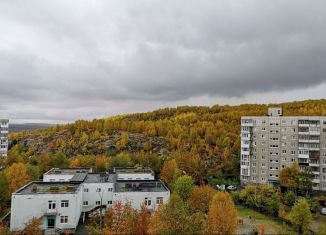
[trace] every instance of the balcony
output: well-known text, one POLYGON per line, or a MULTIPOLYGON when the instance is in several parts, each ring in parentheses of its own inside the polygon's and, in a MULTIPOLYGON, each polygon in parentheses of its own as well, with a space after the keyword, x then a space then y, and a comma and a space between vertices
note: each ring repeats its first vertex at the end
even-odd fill
POLYGON ((241 148, 250 148, 250 143, 246 144, 247 143, 241 143, 241 148))
POLYGON ((312 167, 319 167, 321 165, 318 163, 309 163, 309 166, 312 167))
POLYGON ((312 179, 312 183, 320 184, 318 183, 320 183, 320 179, 312 179))
POLYGON ((252 127, 253 126, 253 122, 243 122, 242 121, 241 126, 249 127, 252 127))
POLYGON ((250 135, 249 133, 247 137, 243 136, 241 136, 241 140, 245 140, 249 141, 250 139, 250 135))
POLYGON ((315 139, 300 139, 299 137, 299 143, 320 143, 320 140, 319 139, 313 140, 315 139))
POLYGON ((57 209, 47 209, 44 213, 44 215, 57 215, 58 213, 57 209))
POLYGON ((320 172, 318 171, 312 171, 312 174, 315 175, 320 175, 320 172))
POLYGON ((245 155, 249 155, 250 153, 249 149, 248 151, 241 150, 241 154, 245 155))
POLYGON ((309 153, 305 154, 298 154, 298 158, 307 159, 309 158, 309 153))

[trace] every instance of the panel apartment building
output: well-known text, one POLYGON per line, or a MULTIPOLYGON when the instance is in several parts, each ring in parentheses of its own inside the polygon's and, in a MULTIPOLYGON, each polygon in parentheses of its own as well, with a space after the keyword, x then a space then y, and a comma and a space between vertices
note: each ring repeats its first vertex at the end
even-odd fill
POLYGON ((8 138, 9 120, 7 119, 0 119, 0 157, 4 157, 7 156, 8 146, 8 138))
POLYGON ((312 181, 314 190, 326 191, 326 116, 282 116, 282 108, 268 108, 268 116, 247 116, 241 117, 241 167, 240 178, 242 186, 249 183, 258 184, 264 184, 277 185, 280 170, 291 165, 296 160, 300 166, 307 166, 311 167, 312 173, 312 181))

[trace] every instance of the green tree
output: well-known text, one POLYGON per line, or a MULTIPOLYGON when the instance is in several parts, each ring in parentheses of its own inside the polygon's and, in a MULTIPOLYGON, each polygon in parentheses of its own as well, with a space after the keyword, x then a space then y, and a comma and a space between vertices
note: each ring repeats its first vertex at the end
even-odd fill
POLYGON ((273 194, 271 198, 267 200, 266 205, 266 209, 267 213, 273 216, 277 216, 278 214, 278 213, 280 206, 281 205, 279 196, 277 194, 273 194))
POLYGON ((289 191, 285 193, 284 198, 284 203, 289 206, 292 207, 296 201, 297 199, 297 198, 296 194, 292 191, 289 191))
POLYGON ((113 169, 113 167, 129 167, 134 165, 134 164, 129 154, 125 153, 121 153, 116 156, 111 157, 109 161, 110 170, 111 169, 113 169))
POLYGON ((0 215, 4 209, 8 208, 10 200, 10 195, 9 184, 7 179, 4 173, 5 172, 0 172, 0 215))
POLYGON ((303 233, 305 231, 310 228, 312 219, 312 215, 310 209, 310 207, 306 199, 305 198, 301 198, 295 203, 290 212, 288 217, 291 223, 298 228, 299 233, 303 233))
POLYGON ((188 213, 188 208, 186 203, 182 200, 180 196, 176 194, 172 194, 167 205, 164 207, 163 212, 163 216, 162 220, 164 225, 162 233, 167 234, 185 234, 186 232, 186 225, 188 213))
POLYGON ((39 166, 35 165, 27 164, 27 170, 28 174, 30 177, 32 181, 38 181, 40 178, 41 174, 41 170, 39 166))
POLYGON ((178 194, 184 201, 188 200, 189 196, 190 196, 191 192, 195 185, 194 186, 194 182, 191 176, 190 176, 184 175, 186 176, 182 176, 177 179, 174 185, 174 193, 178 194))

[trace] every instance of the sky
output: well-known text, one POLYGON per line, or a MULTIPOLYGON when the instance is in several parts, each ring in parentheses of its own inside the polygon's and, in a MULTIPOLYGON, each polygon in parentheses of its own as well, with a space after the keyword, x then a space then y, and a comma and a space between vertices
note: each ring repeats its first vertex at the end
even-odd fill
POLYGON ((285 102, 297 100, 326 98, 326 0, 316 0, 181 0, 102 0, 27 0, 0 0, 0 118, 8 118, 13 122, 33 122, 64 123, 79 119, 93 119, 128 113, 149 111, 164 107, 174 107, 182 105, 200 105, 285 102))

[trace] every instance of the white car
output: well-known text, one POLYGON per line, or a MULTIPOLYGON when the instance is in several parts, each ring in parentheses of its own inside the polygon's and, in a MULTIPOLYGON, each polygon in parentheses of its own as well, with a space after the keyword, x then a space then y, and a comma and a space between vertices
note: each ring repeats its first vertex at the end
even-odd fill
POLYGON ((225 189, 225 185, 218 185, 217 183, 216 188, 219 190, 224 191, 225 189))
POLYGON ((237 187, 232 185, 231 185, 227 187, 227 189, 232 191, 237 189, 237 187))
POLYGON ((321 209, 321 214, 326 215, 326 207, 325 207, 321 209))

